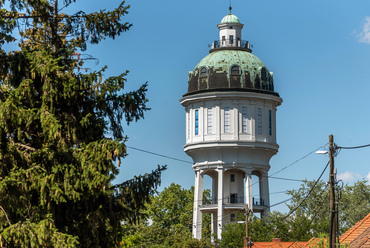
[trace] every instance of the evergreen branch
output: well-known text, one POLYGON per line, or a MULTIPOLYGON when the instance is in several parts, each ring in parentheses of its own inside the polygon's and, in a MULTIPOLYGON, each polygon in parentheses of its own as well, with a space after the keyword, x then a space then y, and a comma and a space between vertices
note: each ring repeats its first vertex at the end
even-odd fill
POLYGON ((11 225, 11 223, 6 212, 2 206, 0 204, 0 208, 4 213, 6 218, 9 225, 10 227, 11 225))
POLYGON ((27 151, 29 150, 32 151, 36 151, 36 149, 26 145, 19 143, 14 143, 14 145, 19 146, 23 148, 27 151))

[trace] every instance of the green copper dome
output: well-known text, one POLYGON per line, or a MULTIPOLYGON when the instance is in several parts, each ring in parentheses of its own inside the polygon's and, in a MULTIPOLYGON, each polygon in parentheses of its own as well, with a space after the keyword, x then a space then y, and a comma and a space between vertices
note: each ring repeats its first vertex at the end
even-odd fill
POLYGON ((244 49, 222 49, 220 50, 214 50, 200 61, 194 69, 193 71, 189 72, 188 90, 188 94, 195 94, 204 92, 225 90, 228 91, 249 91, 278 95, 278 93, 274 92, 273 73, 270 73, 262 61, 256 56, 244 49))
POLYGON ((228 23, 240 23, 240 22, 237 16, 234 15, 230 13, 231 14, 226 15, 221 21, 221 24, 228 23))
POLYGON ((209 54, 201 60, 195 68, 199 68, 204 66, 217 68, 219 70, 227 70, 232 65, 237 65, 241 66, 241 69, 245 71, 250 71, 254 72, 257 68, 265 66, 261 60, 256 56, 249 52, 240 50, 219 50, 221 51, 216 51, 209 54))

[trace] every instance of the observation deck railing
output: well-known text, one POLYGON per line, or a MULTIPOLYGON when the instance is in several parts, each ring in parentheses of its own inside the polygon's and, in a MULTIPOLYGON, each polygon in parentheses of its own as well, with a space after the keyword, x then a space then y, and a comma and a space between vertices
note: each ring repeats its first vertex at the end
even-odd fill
POLYGON ((250 49, 250 45, 249 41, 241 40, 230 39, 227 39, 223 40, 217 40, 212 43, 211 47, 212 49, 226 47, 236 47, 250 49))

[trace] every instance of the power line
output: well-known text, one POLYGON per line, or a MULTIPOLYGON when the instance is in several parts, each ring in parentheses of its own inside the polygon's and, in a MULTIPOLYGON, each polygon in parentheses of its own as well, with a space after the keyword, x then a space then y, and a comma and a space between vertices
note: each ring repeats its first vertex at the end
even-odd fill
POLYGON ((181 162, 192 164, 194 163, 187 161, 172 157, 164 155, 157 153, 152 152, 145 150, 129 146, 125 146, 131 149, 136 150, 150 154, 166 158, 174 160, 181 162))
POLYGON ((301 182, 304 180, 295 179, 285 178, 277 177, 269 176, 269 178, 282 180, 291 181, 301 182))
POLYGON ((270 175, 270 177, 277 174, 286 169, 292 166, 300 161, 304 159, 310 155, 314 153, 318 150, 321 149, 321 148, 326 146, 328 144, 324 144, 326 145, 321 146, 305 155, 302 157, 298 159, 292 163, 284 167, 278 171, 270 175))
POLYGON ((292 197, 290 198, 285 200, 277 203, 269 206, 270 208, 281 204, 289 201, 293 198, 292 197))
POLYGON ((345 147, 337 146, 337 148, 342 149, 357 149, 361 148, 370 147, 370 144, 366 144, 368 145, 357 146, 351 147, 345 147))
POLYGON ((312 192, 314 188, 315 188, 317 184, 320 180, 322 176, 326 170, 330 162, 328 162, 318 179, 317 179, 315 183, 303 200, 299 203, 297 207, 292 210, 285 216, 278 221, 281 221, 285 219, 291 215, 293 213, 306 201, 308 197, 312 192))

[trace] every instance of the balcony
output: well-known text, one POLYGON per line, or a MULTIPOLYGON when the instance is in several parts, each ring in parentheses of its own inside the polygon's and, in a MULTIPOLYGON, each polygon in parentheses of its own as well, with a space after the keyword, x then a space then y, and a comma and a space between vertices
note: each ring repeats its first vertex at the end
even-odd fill
POLYGON ((253 198, 252 202, 253 200, 253 205, 256 206, 266 206, 264 202, 264 199, 260 198, 257 198, 253 197, 253 198))
POLYGON ((226 39, 224 40, 220 40, 222 41, 217 40, 213 42, 211 48, 214 49, 228 47, 235 47, 242 48, 250 50, 250 45, 249 41, 242 40, 226 39))
MULTIPOLYGON (((244 197, 237 197, 236 195, 232 194, 228 196, 223 198, 223 204, 244 204, 244 197)), ((254 206, 268 206, 266 205, 265 205, 264 200, 263 198, 257 198, 253 197, 252 199, 253 203, 254 206)), ((207 205, 218 204, 218 200, 220 199, 214 198, 210 199, 212 200, 207 200, 207 201, 203 199, 203 205, 207 205)))

